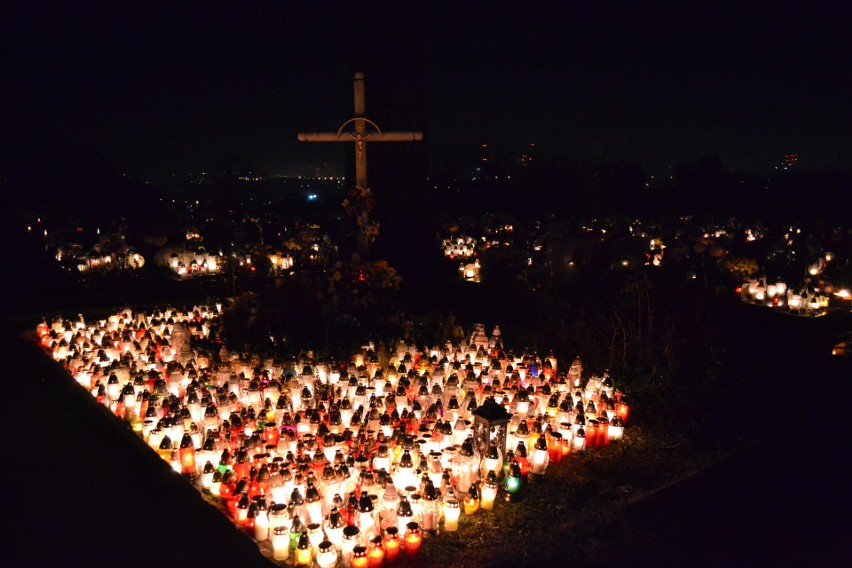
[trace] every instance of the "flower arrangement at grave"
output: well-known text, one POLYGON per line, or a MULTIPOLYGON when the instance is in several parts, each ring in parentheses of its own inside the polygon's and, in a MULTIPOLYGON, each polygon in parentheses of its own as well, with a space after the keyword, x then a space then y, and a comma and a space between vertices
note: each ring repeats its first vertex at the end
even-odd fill
POLYGON ((362 308, 375 307, 387 293, 398 290, 403 278, 398 273, 386 260, 365 261, 356 253, 348 264, 338 260, 331 268, 326 284, 326 295, 336 307, 343 308, 347 307, 362 308))
POLYGON ((527 483, 570 460, 572 455, 620 441, 631 410, 610 376, 585 376, 579 357, 566 367, 553 355, 506 351, 499 327, 489 335, 481 323, 458 342, 450 341, 423 351, 402 340, 381 349, 369 342, 343 361, 315 358, 310 351, 287 362, 222 348, 215 357, 192 347, 216 328, 222 307, 197 306, 190 311, 170 309, 145 314, 126 309, 100 321, 44 320, 36 329, 41 346, 105 407, 132 427, 161 459, 216 502, 237 528, 255 539, 276 561, 317 566, 380 566, 403 555, 418 556, 424 540, 455 530, 473 515, 498 515, 523 497, 527 483))
POLYGON ((342 203, 344 210, 349 217, 355 219, 359 234, 359 242, 364 243, 372 243, 379 234, 380 225, 377 221, 370 219, 370 213, 375 209, 376 201, 369 187, 354 187, 347 192, 347 196, 342 203))

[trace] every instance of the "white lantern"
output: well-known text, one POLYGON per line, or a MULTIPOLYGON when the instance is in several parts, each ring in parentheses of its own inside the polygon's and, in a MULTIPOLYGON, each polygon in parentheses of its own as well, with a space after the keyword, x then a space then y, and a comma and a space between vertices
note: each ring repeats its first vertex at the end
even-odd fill
POLYGON ((451 491, 446 500, 445 500, 443 505, 444 521, 444 526, 445 530, 450 532, 458 530, 458 522, 461 511, 459 502, 451 491))
POLYGON ((273 529, 271 538, 273 550, 273 558, 277 561, 284 561, 288 559, 290 551, 290 539, 289 528, 282 526, 278 526, 273 529))
POLYGON ((320 568, 334 568, 337 564, 339 557, 338 553, 333 544, 329 541, 324 541, 319 544, 316 559, 317 566, 320 568))
POLYGON ((535 442, 535 447, 529 460, 530 464, 530 473, 539 476, 544 475, 546 469, 549 463, 549 455, 546 442, 546 438, 544 435, 540 435, 535 442))
POLYGON ((498 490, 498 484, 496 474, 493 472, 489 472, 481 488, 481 501, 480 505, 482 509, 487 510, 493 509, 494 502, 497 496, 498 490))
POLYGON ((259 509, 255 517, 254 538, 260 542, 267 540, 269 537, 269 519, 267 509, 259 509))
POLYGON ((614 441, 618 441, 622 439, 624 427, 622 418, 616 415, 612 419, 609 426, 608 431, 608 436, 610 440, 614 441))

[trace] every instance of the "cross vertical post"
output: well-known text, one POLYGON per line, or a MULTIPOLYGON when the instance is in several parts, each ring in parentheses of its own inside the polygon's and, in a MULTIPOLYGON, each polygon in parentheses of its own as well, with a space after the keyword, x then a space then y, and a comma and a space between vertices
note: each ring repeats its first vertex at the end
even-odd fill
MULTIPOLYGON (((298 133, 298 140, 306 142, 355 142, 355 159, 356 173, 355 188, 359 196, 369 196, 370 191, 367 179, 367 142, 396 142, 419 141, 423 138, 422 132, 382 132, 376 123, 365 117, 365 99, 364 74, 358 71, 354 76, 353 88, 354 92, 354 116, 343 123, 336 133, 298 133), (354 130, 344 133, 344 128, 352 122, 354 130), (367 132, 368 123, 375 131, 367 132)), ((362 203, 356 209, 356 220, 359 228, 358 249, 363 256, 369 253, 369 243, 375 234, 376 225, 369 220, 369 209, 362 203)))

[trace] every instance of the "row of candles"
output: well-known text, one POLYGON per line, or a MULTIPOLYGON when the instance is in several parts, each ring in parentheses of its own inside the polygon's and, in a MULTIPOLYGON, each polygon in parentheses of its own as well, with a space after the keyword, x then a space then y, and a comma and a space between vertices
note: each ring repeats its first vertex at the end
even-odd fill
POLYGON ((550 463, 560 463, 572 453, 621 440, 630 407, 607 375, 584 379, 579 357, 564 371, 558 370, 556 356, 516 355, 504 351, 499 327, 489 337, 478 324, 466 343, 421 351, 401 341, 390 352, 367 345, 348 362, 316 361, 305 356, 288 364, 220 351, 220 363, 192 348, 192 339, 202 339, 222 310, 202 306, 187 312, 172 310, 147 314, 125 311, 89 325, 84 320, 43 322, 37 330, 42 345, 97 399, 130 425, 174 469, 217 498, 237 525, 260 542, 270 541, 275 560, 322 566, 379 566, 404 554, 417 555, 424 534, 458 530, 460 516, 493 509, 500 495, 510 502, 520 499, 529 476, 544 476, 550 463))

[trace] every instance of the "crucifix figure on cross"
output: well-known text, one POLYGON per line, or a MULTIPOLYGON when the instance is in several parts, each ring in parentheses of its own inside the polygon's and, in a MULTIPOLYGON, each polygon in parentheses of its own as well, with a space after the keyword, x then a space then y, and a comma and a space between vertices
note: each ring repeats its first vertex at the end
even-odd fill
MULTIPOLYGON (((367 181, 367 163, 366 142, 396 142, 419 141, 423 138, 422 132, 383 132, 375 122, 365 117, 365 102, 364 79, 363 73, 359 72, 354 75, 354 116, 343 123, 336 133, 298 133, 298 140, 305 142, 355 142, 356 190, 360 196, 368 196, 370 191, 367 181), (344 133, 344 128, 351 123, 354 124, 354 130, 344 133), (368 123, 374 130, 367 132, 368 123)), ((368 254, 370 238, 374 234, 373 225, 369 219, 369 212, 367 207, 360 207, 356 214, 356 218, 359 229, 358 248, 360 253, 364 255, 368 254)))

